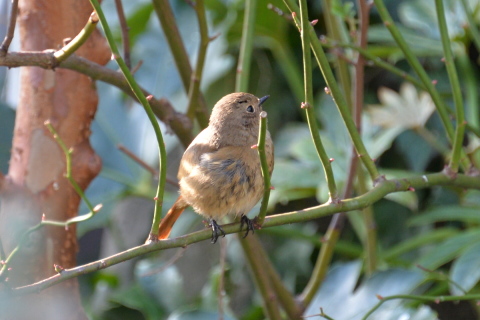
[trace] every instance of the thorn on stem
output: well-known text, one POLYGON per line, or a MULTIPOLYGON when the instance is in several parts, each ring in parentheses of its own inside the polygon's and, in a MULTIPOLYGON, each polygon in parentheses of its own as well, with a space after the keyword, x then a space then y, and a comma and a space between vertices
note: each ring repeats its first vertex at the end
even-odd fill
POLYGON ((65 270, 64 269, 62 266, 55 264, 54 264, 54 268, 57 273, 61 273, 65 270))
POLYGON ((329 161, 330 163, 336 160, 334 158, 330 158, 329 161))
POLYGON ((158 197, 156 196, 152 199, 155 201, 159 200, 158 199, 158 197))
POLYGON ((270 190, 275 190, 275 187, 274 186, 270 186, 270 190))
POLYGON ((316 20, 313 20, 309 23, 313 26, 314 26, 318 23, 318 19, 314 19, 316 20))
POLYGON ((97 213, 98 212, 102 209, 103 205, 104 204, 98 204, 93 208, 93 212, 97 213))
POLYGON ((440 59, 442 63, 443 61, 445 63, 446 60, 445 57, 443 57, 440 59))
POLYGON ((302 102, 301 105, 301 109, 306 109, 311 107, 311 105, 307 102, 302 102))
POLYGON ((409 188, 408 186, 408 191, 410 191, 415 192, 415 188, 410 186, 409 188))
POLYGON ((330 87, 325 87, 324 90, 326 94, 330 95, 331 93, 331 92, 329 88, 330 87))
POLYGON ((45 221, 46 217, 45 213, 43 213, 42 216, 41 221, 45 221))
POLYGON ((385 298, 379 294, 376 294, 377 299, 382 300, 385 298))
POLYGON ((251 149, 258 149, 258 144, 255 144, 251 146, 251 149))
POLYGON ((430 82, 434 85, 436 85, 438 82, 438 80, 435 79, 430 82))
POLYGON ((154 98, 153 95, 149 95, 146 97, 147 101, 150 101, 154 98))

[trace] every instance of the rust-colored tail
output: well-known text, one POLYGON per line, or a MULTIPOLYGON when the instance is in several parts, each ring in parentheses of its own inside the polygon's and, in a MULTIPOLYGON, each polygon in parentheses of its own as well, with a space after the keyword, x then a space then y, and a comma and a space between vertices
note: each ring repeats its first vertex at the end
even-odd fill
POLYGON ((159 226, 159 230, 158 239, 161 240, 167 239, 169 236, 173 226, 176 221, 188 205, 184 201, 180 195, 178 198, 162 220, 159 226))

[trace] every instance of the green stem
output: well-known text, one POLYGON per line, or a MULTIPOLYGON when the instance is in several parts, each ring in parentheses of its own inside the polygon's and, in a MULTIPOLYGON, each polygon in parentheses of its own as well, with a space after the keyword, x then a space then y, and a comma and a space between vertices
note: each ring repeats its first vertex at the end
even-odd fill
POLYGON ((445 145, 434 134, 424 127, 417 127, 413 130, 417 133, 431 146, 437 151, 445 158, 443 159, 448 159, 449 155, 449 150, 447 146, 445 145))
POLYGON ((462 5, 464 9, 465 14, 467 18, 468 24, 468 29, 470 32, 474 43, 478 51, 479 50, 480 52, 480 33, 477 28, 477 25, 471 11, 468 7, 468 5, 467 0, 461 0, 462 5))
MULTIPOLYGON (((350 110, 345 97, 338 85, 331 69, 325 53, 318 39, 312 26, 308 23, 308 28, 310 36, 310 44, 328 87, 337 106, 360 159, 368 171, 375 185, 377 183, 385 179, 379 173, 373 161, 368 153, 352 118, 350 110)), ((291 12, 298 12, 299 9, 293 1, 294 0, 284 0, 291 12)), ((298 18, 295 16, 295 21, 298 26, 298 18)))
POLYGON ((186 114, 191 119, 195 118, 196 115, 201 116, 206 115, 203 111, 197 109, 199 98, 200 100, 200 85, 202 77, 206 54, 208 46, 210 39, 208 35, 208 30, 206 18, 205 13, 204 0, 197 0, 194 5, 194 8, 197 15, 199 29, 200 35, 200 42, 198 52, 196 65, 195 70, 192 74, 188 93, 189 101, 186 114))
MULTIPOLYGON (((332 5, 332 0, 322 0, 322 9, 325 22, 327 30, 327 34, 333 39, 340 42, 346 42, 350 40, 348 33, 343 22, 341 18, 333 14, 332 5)), ((336 73, 344 93, 346 97, 347 103, 350 107, 352 104, 352 96, 350 95, 351 89, 351 80, 349 68, 348 63, 344 59, 340 59, 337 57, 334 64, 336 69, 336 73)))
POLYGON ((321 41, 322 46, 329 48, 338 47, 349 48, 358 52, 369 61, 371 61, 375 65, 388 71, 410 82, 419 88, 425 90, 425 87, 422 82, 421 82, 402 70, 376 56, 365 49, 357 46, 353 44, 336 42, 323 37, 322 36, 321 41))
POLYGON ((276 293, 271 284, 270 278, 261 262, 262 258, 258 256, 257 248, 254 244, 253 235, 244 239, 240 239, 240 243, 252 273, 257 287, 262 297, 263 305, 264 305, 263 309, 267 318, 273 320, 282 319, 278 305, 276 293))
POLYGON ((464 137, 465 128, 464 109, 461 89, 456 69, 446 22, 443 0, 435 0, 437 16, 445 59, 446 68, 449 78, 452 91, 456 114, 456 127, 453 142, 452 154, 449 166, 453 172, 457 172, 459 166, 460 158, 462 154, 462 148, 464 137))
POLYGON ((19 252, 21 247, 29 240, 29 235, 35 231, 46 225, 68 228, 69 225, 85 221, 91 218, 103 207, 100 205, 93 207, 91 203, 86 196, 83 191, 74 179, 72 173, 72 157, 73 149, 69 149, 60 137, 48 119, 45 123, 45 125, 61 148, 65 156, 66 162, 66 171, 65 176, 76 192, 86 204, 90 211, 89 213, 71 218, 65 221, 47 220, 43 217, 41 222, 25 231, 21 236, 18 244, 5 260, 1 269, 0 270, 0 282, 5 278, 13 258, 19 252))
MULTIPOLYGON (((341 230, 336 228, 331 228, 329 227, 323 239, 323 243, 312 273, 310 277, 309 281, 301 294, 299 298, 303 305, 308 306, 317 292, 327 273, 329 264, 330 264, 333 255, 334 249, 334 244, 338 241, 340 234, 341 230)), ((332 220, 331 225, 334 223, 338 224, 332 220)))
MULTIPOLYGON (((373 0, 381 18, 397 44, 404 54, 406 59, 417 74, 420 79, 431 96, 447 134, 447 137, 451 143, 454 139, 455 133, 451 122, 448 116, 447 108, 444 101, 432 83, 432 82, 425 70, 420 63, 418 59, 410 48, 398 29, 385 6, 382 0, 373 0)), ((468 158, 462 156, 461 162, 464 169, 468 169, 470 166, 470 162, 468 158)))
POLYGON ((54 53, 54 57, 57 59, 58 63, 64 61, 71 55, 79 49, 85 42, 96 28, 98 21, 98 16, 94 11, 90 16, 87 23, 77 36, 62 48, 54 53))
POLYGON ((471 295, 453 296, 433 296, 411 295, 396 295, 384 297, 380 297, 378 303, 371 309, 365 314, 362 320, 365 320, 377 310, 384 302, 397 299, 412 300, 416 300, 425 302, 429 302, 436 303, 448 301, 459 301, 476 300, 480 300, 480 294, 469 294, 471 295))
POLYGON ((253 40, 256 16, 257 0, 246 0, 245 5, 244 19, 243 23, 242 34, 239 57, 237 69, 235 92, 247 92, 248 90, 249 77, 250 73, 252 51, 253 49, 253 40))
MULTIPOLYGON (((185 90, 189 93, 192 74, 192 70, 186 49, 185 48, 180 33, 176 24, 175 19, 169 0, 152 0, 154 9, 159 19, 178 71, 185 90)), ((198 99, 195 103, 197 104, 196 111, 197 120, 202 128, 208 127, 208 113, 206 103, 202 94, 199 92, 198 99)), ((193 117, 189 119, 193 120, 193 117)))
POLYGON ((112 51, 113 55, 125 78, 138 100, 144 108, 155 132, 159 151, 159 181, 154 200, 155 204, 153 221, 148 240, 156 241, 158 233, 158 228, 160 223, 166 179, 166 162, 167 156, 164 142, 160 127, 152 110, 147 99, 133 77, 130 71, 121 56, 98 0, 89 0, 95 9, 100 20, 109 45, 112 51))
MULTIPOLYGON (((480 189, 480 181, 477 177, 458 174, 454 177, 441 173, 435 173, 419 176, 381 181, 374 187, 366 193, 357 197, 343 200, 337 204, 328 203, 300 210, 274 215, 266 216, 262 229, 276 226, 309 221, 337 213, 363 209, 382 199, 388 194, 401 191, 408 191, 412 188, 418 189, 436 186, 451 186, 469 189, 480 189)), ((135 247, 106 258, 70 269, 66 269, 59 274, 30 285, 13 289, 9 294, 17 295, 38 292, 63 281, 102 269, 149 253, 171 248, 185 247, 191 244, 206 240, 211 238, 211 228, 206 229, 175 238, 135 247)), ((239 222, 221 226, 226 234, 245 232, 241 228, 239 222)))
POLYGON ((251 247, 255 248, 255 257, 258 261, 259 265, 263 268, 268 276, 272 287, 280 303, 287 314, 289 319, 301 319, 302 310, 298 304, 294 297, 285 287, 282 282, 278 273, 268 258, 268 254, 267 254, 258 238, 259 237, 249 237, 249 242, 251 247))
POLYGON ((257 221, 260 226, 262 225, 265 219, 270 193, 270 177, 269 168, 267 160, 265 147, 265 143, 267 132, 267 114, 264 110, 260 114, 260 122, 259 135, 257 147, 260 159, 262 175, 264 184, 264 192, 262 201, 257 221))
POLYGON ((461 54, 458 57, 458 66, 464 80, 465 92, 465 96, 466 118, 468 121, 466 129, 470 130, 475 134, 480 137, 480 117, 478 105, 479 105, 479 100, 477 86, 478 88, 478 80, 474 72, 475 68, 471 62, 466 48, 464 47, 461 54))
POLYGON ((309 32, 310 22, 308 19, 308 14, 306 0, 301 0, 300 3, 301 25, 301 36, 303 56, 304 76, 304 87, 305 101, 302 105, 306 112, 309 129, 318 155, 323 166, 326 179, 329 191, 329 197, 331 202, 338 202, 338 197, 337 189, 336 185, 330 160, 325 150, 319 134, 319 131, 313 106, 312 70, 311 61, 310 38, 309 32))
MULTIPOLYGON (((374 214, 372 206, 366 206, 362 211, 366 232, 365 237, 362 242, 365 249, 366 271, 367 275, 372 275, 377 268, 377 228, 376 223, 374 218, 374 214)), ((366 184, 363 170, 359 170, 358 175, 358 186, 360 194, 362 194, 368 191, 366 184)))

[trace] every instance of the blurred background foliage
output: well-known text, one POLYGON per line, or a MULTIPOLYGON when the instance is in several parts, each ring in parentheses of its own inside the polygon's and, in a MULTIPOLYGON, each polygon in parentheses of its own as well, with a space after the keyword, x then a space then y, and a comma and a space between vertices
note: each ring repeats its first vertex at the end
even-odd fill
MULTIPOLYGON (((327 277, 304 315, 318 314, 320 309, 335 319, 358 319, 378 302, 376 295, 411 294, 459 295, 479 292, 480 268, 480 196, 478 191, 441 187, 392 194, 372 206, 377 230, 378 270, 372 275, 366 274, 363 266, 367 228, 360 212, 350 212, 327 277)), ((223 286, 223 319, 263 319, 261 304, 236 237, 227 236, 219 246, 206 242, 145 256, 80 278, 84 305, 92 319, 215 319, 219 317, 219 287, 223 286), (222 265, 221 248, 225 247, 226 263, 222 265)), ((328 191, 320 162, 313 146, 300 104, 303 98, 302 57, 300 37, 282 0, 258 1, 249 91, 258 96, 271 95, 265 106, 276 149, 276 162, 272 182, 275 187, 269 203, 270 213, 281 213, 313 206, 328 200, 328 191)), ((92 129, 92 145, 103 161, 103 170, 86 192, 92 202, 105 204, 101 214, 78 226, 80 245, 78 264, 89 262, 144 243, 151 221, 156 180, 151 175, 118 150, 117 145, 122 144, 154 167, 158 161, 154 133, 142 108, 116 88, 97 82, 100 104, 92 129)), ((448 142, 429 95, 402 78, 368 62, 365 74, 365 107, 362 136, 370 154, 386 177, 405 177, 443 170, 448 142)), ((157 97, 167 97, 178 111, 185 111, 188 100, 163 33, 150 0, 123 2, 128 21, 133 65, 143 61, 135 75, 137 82, 157 97)), ((218 35, 209 45, 201 87, 210 108, 221 97, 234 90, 245 5, 244 0, 206 0, 209 36, 218 35)), ((287 287, 299 294, 309 280, 330 216, 314 221, 259 230, 258 235, 287 287)), ((443 55, 433 0, 384 1, 398 27, 449 105, 453 105, 447 73, 441 59, 443 55)), ((480 21, 480 1, 467 1, 477 25, 469 25, 461 1, 446 1, 448 26, 465 100, 468 123, 479 129, 478 94, 478 48, 474 45, 469 28, 476 28, 480 21)), ((324 92, 325 82, 316 66, 314 71, 315 108, 324 145, 333 161, 335 177, 340 190, 345 184, 351 146, 349 137, 331 97, 324 92)), ((394 300, 385 304, 368 319, 478 319, 478 305, 473 302, 420 304, 405 300, 394 300)), ((373 7, 370 13, 368 52, 413 76, 412 71, 373 7)), ((15 101, 15 71, 1 72, 2 101, 0 105, 0 169, 6 173, 13 128, 15 101)), ((170 1, 192 66, 196 60, 199 36, 195 12, 187 1, 170 1)), ((355 28, 356 2, 332 0, 332 12, 323 13, 322 1, 309 1, 309 19, 320 19, 315 28, 318 35, 326 35, 325 14, 342 19, 347 28, 355 28)), ((166 134, 165 139, 169 156, 168 177, 174 180, 183 148, 175 136, 166 134)), ((189 211, 180 218, 173 231, 173 237, 202 228, 201 218, 189 211)), ((113 1, 104 1, 103 8, 120 44, 121 34, 113 1)), ((353 59, 355 51, 336 47, 328 52, 332 63, 339 59, 353 59)), ((467 132, 466 147, 474 158, 479 145, 478 137, 467 132)), ((165 207, 169 207, 178 194, 175 186, 171 184, 165 198, 165 207)), ((162 122, 163 133, 170 132, 162 122)))

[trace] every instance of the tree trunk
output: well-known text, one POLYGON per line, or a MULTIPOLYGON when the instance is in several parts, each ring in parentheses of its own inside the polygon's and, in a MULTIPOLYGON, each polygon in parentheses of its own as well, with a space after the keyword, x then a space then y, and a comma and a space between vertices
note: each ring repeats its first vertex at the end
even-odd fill
MULTIPOLYGON (((44 213, 46 219, 64 221, 77 215, 80 199, 64 176, 66 169, 65 157, 61 149, 45 127, 44 122, 49 119, 67 146, 73 148, 72 161, 74 178, 84 190, 101 169, 101 161, 89 144, 90 126, 96 110, 98 100, 93 82, 86 76, 67 70, 47 70, 31 67, 21 69, 21 88, 19 104, 17 110, 9 172, 0 185, 0 238, 7 255, 17 246, 20 236, 30 227, 40 222, 44 213)), ((83 28, 93 10, 88 0, 20 0, 19 7, 18 25, 22 51, 57 49, 62 46, 64 38, 73 38, 83 28)), ((67 268, 74 267, 77 248, 76 227, 66 229, 57 227, 45 227, 31 234, 26 244, 16 256, 12 268, 8 273, 8 286, 16 287, 30 284, 55 274, 54 264, 67 268)), ((40 293, 9 299, 8 304, 0 301, 1 319, 86 319, 85 314, 81 305, 77 280, 73 279, 57 285, 40 293)), ((97 31, 76 53, 104 65, 110 58, 110 52, 102 36, 97 31)))

